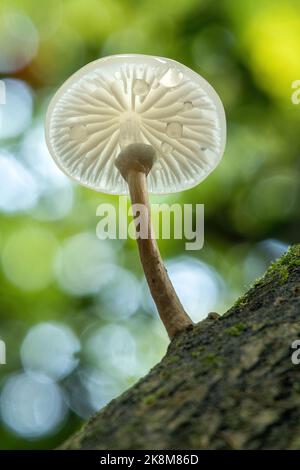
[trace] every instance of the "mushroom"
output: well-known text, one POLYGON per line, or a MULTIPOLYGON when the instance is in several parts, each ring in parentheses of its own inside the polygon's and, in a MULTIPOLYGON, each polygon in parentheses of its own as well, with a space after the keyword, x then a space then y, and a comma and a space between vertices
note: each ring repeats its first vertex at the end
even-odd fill
POLYGON ((140 215, 147 228, 147 237, 136 237, 142 265, 153 298, 170 338, 186 328, 192 327, 193 322, 183 308, 165 269, 151 226, 148 193, 165 194, 185 190, 199 184, 217 166, 223 154, 226 138, 226 125, 224 109, 217 94, 207 81, 187 67, 173 60, 151 56, 130 54, 105 57, 86 65, 69 78, 56 93, 49 106, 46 119, 46 140, 51 154, 58 166, 69 176, 81 184, 100 192, 123 195, 130 193, 132 204, 142 204, 144 209, 140 215))

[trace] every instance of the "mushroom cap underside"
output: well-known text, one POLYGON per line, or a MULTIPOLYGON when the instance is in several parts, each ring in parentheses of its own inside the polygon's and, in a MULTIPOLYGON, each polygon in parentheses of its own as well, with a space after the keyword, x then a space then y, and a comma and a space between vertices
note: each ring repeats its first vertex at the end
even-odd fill
POLYGON ((156 153, 155 163, 147 177, 149 192, 159 194, 176 192, 191 188, 201 182, 218 164, 224 151, 226 136, 226 123, 224 110, 218 95, 205 79, 187 67, 170 59, 141 55, 117 55, 103 58, 88 64, 75 73, 63 84, 50 102, 46 119, 46 139, 50 153, 62 171, 79 183, 97 191, 114 194, 128 194, 128 187, 115 165, 116 158, 123 149, 133 143, 144 143, 153 147, 156 153))

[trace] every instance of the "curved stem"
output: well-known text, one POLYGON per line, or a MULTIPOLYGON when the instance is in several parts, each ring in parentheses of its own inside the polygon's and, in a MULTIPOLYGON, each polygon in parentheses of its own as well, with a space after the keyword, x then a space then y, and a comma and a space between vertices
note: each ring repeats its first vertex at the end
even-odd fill
POLYGON ((175 334, 193 325, 193 323, 188 315, 185 311, 176 293, 165 268, 155 239, 153 235, 151 224, 151 215, 148 194, 146 176, 145 172, 137 168, 132 168, 127 173, 126 178, 129 188, 132 205, 136 204, 143 205, 143 209, 139 214, 139 222, 135 217, 136 228, 138 223, 147 229, 147 233, 143 234, 143 238, 137 236, 138 247, 141 261, 151 293, 158 310, 160 317, 164 324, 170 338, 174 337, 175 334))

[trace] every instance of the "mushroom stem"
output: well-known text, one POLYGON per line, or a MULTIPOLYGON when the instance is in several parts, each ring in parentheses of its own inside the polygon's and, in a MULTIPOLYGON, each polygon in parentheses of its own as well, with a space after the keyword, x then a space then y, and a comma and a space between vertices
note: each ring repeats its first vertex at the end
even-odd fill
POLYGON ((142 144, 131 144, 119 154, 116 165, 127 182, 129 189, 132 205, 139 204, 144 209, 139 212, 139 218, 135 217, 135 224, 141 227, 146 227, 146 231, 141 238, 137 232, 137 242, 141 261, 148 284, 153 298, 158 310, 160 317, 164 324, 168 334, 171 339, 179 332, 193 326, 193 322, 185 311, 177 295, 168 275, 160 254, 158 246, 154 237, 151 222, 151 215, 147 185, 147 175, 153 165, 155 153, 152 147, 142 144), (137 160, 138 155, 141 157, 137 160))

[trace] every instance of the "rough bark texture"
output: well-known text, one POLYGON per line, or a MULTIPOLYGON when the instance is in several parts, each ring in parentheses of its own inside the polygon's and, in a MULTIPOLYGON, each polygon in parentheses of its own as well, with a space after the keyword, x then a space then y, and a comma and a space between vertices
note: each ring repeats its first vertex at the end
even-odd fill
POLYGON ((293 365, 291 359, 293 341, 300 338, 300 245, 294 247, 270 268, 263 279, 258 282, 223 316, 213 320, 214 315, 195 326, 193 330, 181 333, 173 339, 163 360, 145 377, 120 397, 114 400, 95 416, 75 435, 62 445, 62 449, 265 449, 300 449, 300 365, 293 365))

